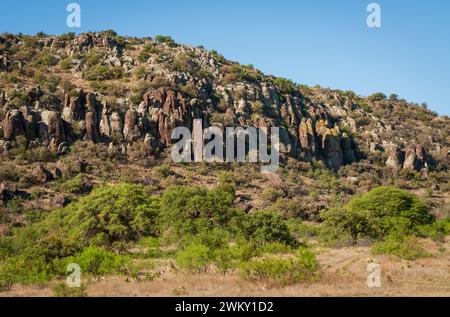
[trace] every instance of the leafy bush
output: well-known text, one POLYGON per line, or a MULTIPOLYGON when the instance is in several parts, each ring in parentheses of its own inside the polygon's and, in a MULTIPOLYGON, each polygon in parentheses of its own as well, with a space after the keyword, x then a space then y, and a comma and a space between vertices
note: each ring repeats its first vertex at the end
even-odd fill
POLYGON ((408 192, 392 187, 379 187, 364 195, 354 198, 346 206, 331 209, 320 214, 324 220, 325 234, 330 238, 351 239, 355 241, 359 239, 366 238, 373 240, 380 240, 389 235, 395 233, 417 233, 419 226, 433 223, 435 219, 428 211, 426 205, 414 195, 408 192))
POLYGON ((102 276, 109 275, 121 272, 126 265, 128 264, 129 260, 127 257, 118 255, 102 249, 94 247, 88 247, 78 254, 72 257, 66 258, 65 261, 67 263, 75 263, 81 266, 81 273, 87 273, 91 274, 95 276, 102 276))
POLYGON ((157 197, 148 196, 143 186, 126 184, 111 186, 107 186, 95 189, 92 193, 82 199, 78 202, 69 206, 62 210, 58 216, 62 216, 65 226, 70 225, 70 229, 68 232, 68 237, 78 241, 83 241, 87 244, 112 245, 112 243, 120 241, 124 242, 131 241, 136 241, 139 237, 152 235, 156 234, 156 219, 159 211, 160 199, 157 197))
POLYGON ((373 102, 376 101, 381 101, 387 99, 387 96, 383 93, 380 92, 372 94, 369 98, 369 100, 373 102))
POLYGON ((159 258, 163 256, 163 252, 161 249, 161 243, 160 238, 154 237, 146 237, 139 240, 138 245, 142 247, 146 248, 145 257, 148 258, 159 258))
POLYGON ((16 230, 9 242, 10 256, 16 256, 22 254, 33 254, 41 256, 49 262, 56 258, 62 258, 73 255, 91 245, 111 247, 114 243, 134 241, 143 236, 157 234, 156 219, 159 209, 159 198, 148 196, 142 186, 122 184, 114 186, 107 186, 95 189, 92 193, 82 198, 77 202, 52 213, 41 222, 16 230))
POLYGON ((46 66, 54 66, 58 64, 58 59, 51 55, 51 53, 47 51, 41 51, 41 52, 37 54, 34 61, 37 65, 46 66))
POLYGON ((159 52, 159 50, 153 45, 149 45, 149 44, 144 46, 143 50, 138 56, 139 61, 143 62, 147 62, 148 59, 154 54, 158 54, 159 52))
POLYGON ((245 262, 241 266, 241 271, 243 276, 250 281, 262 282, 266 285, 272 287, 282 287, 293 284, 308 281, 313 281, 319 277, 319 266, 314 254, 310 251, 302 247, 295 256, 277 257, 267 257, 260 259, 255 259, 245 262))
POLYGON ((198 187, 173 186, 166 189, 162 197, 161 204, 161 212, 160 216, 163 228, 169 231, 178 237, 183 237, 190 234, 196 234, 202 231, 214 228, 224 228, 228 227, 232 218, 236 215, 237 211, 233 208, 234 202, 234 194, 219 188, 210 190, 198 187))
POLYGON ((175 173, 170 166, 166 164, 162 164, 154 168, 154 170, 157 176, 162 178, 166 178, 170 176, 175 175, 175 173))
POLYGON ((63 70, 67 70, 71 69, 72 65, 72 59, 70 58, 64 58, 66 59, 62 59, 59 63, 59 67, 63 70))
POLYGON ((92 189, 92 185, 88 177, 82 174, 80 174, 75 177, 67 181, 60 186, 60 189, 67 193, 76 194, 83 194, 87 193, 92 189))
POLYGON ((448 219, 435 222, 435 223, 428 225, 420 226, 418 229, 418 234, 420 237, 429 238, 433 239, 435 241, 444 242, 446 235, 447 237, 450 233, 450 218, 448 218, 448 219))
POLYGON ((176 258, 177 264, 182 268, 187 269, 196 273, 204 273, 207 269, 212 260, 211 249, 206 246, 202 244, 190 244, 184 249, 178 252, 176 258))
POLYGON ((16 283, 33 283, 44 282, 58 276, 64 276, 66 264, 72 262, 79 263, 85 272, 96 274, 105 274, 114 273, 121 269, 127 262, 127 258, 118 256, 105 250, 94 248, 94 246, 102 246, 109 247, 130 241, 136 241, 139 237, 156 233, 156 219, 159 209, 159 198, 148 196, 142 186, 122 184, 114 186, 107 186, 96 189, 91 194, 72 204, 49 215, 42 221, 23 228, 15 229, 12 236, 0 239, 0 278, 1 284, 16 283))
POLYGON ((174 46, 176 45, 175 41, 169 36, 157 35, 155 37, 155 41, 159 43, 165 43, 169 45, 170 46, 174 46))
POLYGON ((177 263, 180 267, 196 273, 204 273, 213 264, 221 273, 225 274, 236 267, 241 257, 241 246, 237 245, 230 246, 229 241, 229 236, 226 231, 219 229, 214 229, 210 230, 206 230, 195 236, 190 236, 185 239, 186 246, 181 249, 177 254, 177 263))
POLYGON ((289 245, 295 245, 295 240, 291 235, 288 227, 280 215, 267 211, 262 211, 255 213, 244 215, 241 221, 236 222, 236 227, 240 229, 240 231, 244 238, 257 244, 258 245, 262 245, 274 242, 280 242, 289 245))
POLYGON ((383 241, 375 243, 372 247, 372 253, 377 255, 378 254, 390 254, 395 255, 403 259, 410 260, 415 260, 420 258, 429 257, 431 254, 426 251, 420 244, 416 237, 388 237, 383 241))
POLYGON ((91 81, 96 81, 107 80, 118 79, 122 78, 123 74, 123 69, 120 67, 109 68, 109 67, 102 65, 95 65, 85 71, 84 76, 85 79, 91 81))
POLYGON ((273 80, 275 85, 279 88, 281 92, 286 94, 290 94, 294 93, 297 89, 298 86, 291 80, 283 78, 278 77, 273 80))

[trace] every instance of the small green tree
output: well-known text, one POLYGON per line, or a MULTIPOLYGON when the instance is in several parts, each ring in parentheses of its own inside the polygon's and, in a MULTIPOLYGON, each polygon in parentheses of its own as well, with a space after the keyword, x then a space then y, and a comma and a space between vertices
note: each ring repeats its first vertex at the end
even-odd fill
POLYGON ((262 245, 273 242, 280 242, 289 245, 295 244, 295 240, 292 236, 287 225, 279 214, 268 211, 261 211, 254 213, 245 215, 242 219, 237 218, 238 222, 236 224, 244 238, 253 242, 259 245, 262 245))
POLYGON ((368 238, 372 240, 380 240, 389 235, 396 234, 415 233, 421 225, 433 223, 435 217, 429 213, 425 203, 409 192, 393 187, 387 186, 377 188, 372 190, 366 194, 352 199, 348 204, 342 207, 333 208, 321 214, 327 233, 336 238, 345 236, 354 240, 362 238, 368 238))

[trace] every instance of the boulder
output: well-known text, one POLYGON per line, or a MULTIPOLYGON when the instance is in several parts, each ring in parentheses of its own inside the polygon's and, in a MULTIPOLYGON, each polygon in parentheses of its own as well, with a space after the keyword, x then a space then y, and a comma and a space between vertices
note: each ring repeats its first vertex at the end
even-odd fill
POLYGON ((2 123, 3 129, 3 135, 4 139, 10 141, 14 140, 18 136, 25 135, 25 124, 24 119, 21 113, 17 110, 12 110, 7 112, 4 118, 2 123))
POLYGON ((43 166, 40 164, 36 166, 32 173, 32 176, 34 180, 38 183, 42 183, 43 184, 48 182, 54 179, 52 173, 43 166))

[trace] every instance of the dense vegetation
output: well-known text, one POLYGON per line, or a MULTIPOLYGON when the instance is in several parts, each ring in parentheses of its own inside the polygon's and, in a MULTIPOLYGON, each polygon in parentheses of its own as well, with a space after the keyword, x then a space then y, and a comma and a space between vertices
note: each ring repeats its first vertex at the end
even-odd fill
MULTIPOLYGON (((179 250, 176 254, 178 266, 197 272, 205 271, 212 264, 224 272, 237 267, 242 261, 249 260, 263 251, 265 246, 275 243, 275 249, 290 251, 295 249, 294 239, 280 216, 268 213, 245 214, 233 206, 234 193, 227 189, 220 188, 209 190, 196 187, 169 187, 162 196, 154 195, 145 187, 139 185, 119 184, 120 185, 99 187, 80 200, 50 214, 43 220, 27 227, 15 229, 10 236, 1 240, 0 253, 2 271, 0 277, 3 286, 15 282, 32 283, 64 276, 67 263, 79 263, 85 273, 100 275, 122 272, 128 272, 129 256, 126 251, 131 245, 146 242, 149 238, 162 239, 166 243, 179 243, 179 250), (229 245, 233 240, 237 245, 229 245)), ((145 255, 153 257, 151 252, 145 255)))
MULTIPOLYGON (((10 235, 0 240, 1 286, 6 289, 13 283, 35 283, 63 277, 68 263, 78 263, 84 272, 93 275, 123 274, 133 276, 134 269, 131 259, 138 257, 151 259, 165 257, 173 258, 180 269, 202 274, 213 267, 224 274, 239 268, 245 278, 272 286, 280 286, 319 278, 319 268, 313 252, 296 238, 300 223, 286 222, 278 213, 263 211, 246 214, 234 205, 235 194, 232 186, 221 185, 213 189, 184 186, 171 186, 161 194, 155 193, 154 188, 140 185, 120 184, 99 187, 77 201, 46 216, 43 220, 26 227, 14 229, 10 235), (162 245, 177 245, 175 253, 163 251, 162 245), (139 254, 131 254, 128 250, 133 246, 144 246, 139 254)), ((328 210, 322 214, 324 221, 320 236, 323 242, 368 239, 374 242, 373 253, 390 253, 409 259, 430 255, 419 247, 412 236, 438 237, 449 233, 449 222, 435 222, 423 202, 413 195, 393 187, 381 187, 353 199, 346 205, 328 210)))

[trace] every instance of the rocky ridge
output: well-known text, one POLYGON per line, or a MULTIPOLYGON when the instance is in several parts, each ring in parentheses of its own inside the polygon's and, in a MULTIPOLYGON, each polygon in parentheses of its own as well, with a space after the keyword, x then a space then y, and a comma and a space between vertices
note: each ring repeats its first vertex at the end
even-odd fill
MULTIPOLYGON (((0 151, 5 153, 11 150, 19 137, 25 138, 28 148, 44 146, 60 155, 67 153, 72 143, 78 140, 109 144, 110 152, 118 151, 126 155, 131 143, 143 143, 148 155, 159 153, 171 145, 170 132, 177 126, 192 127, 193 120, 202 118, 204 129, 214 124, 221 127, 230 126, 280 127, 281 145, 280 151, 285 161, 288 157, 303 161, 322 160, 330 168, 337 171, 343 166, 374 156, 381 156, 385 165, 394 169, 405 169, 418 171, 434 169, 441 163, 447 164, 449 156, 449 120, 399 100, 373 100, 334 90, 296 86, 288 81, 264 75, 250 66, 243 66, 226 60, 215 52, 173 43, 167 40, 127 39, 106 33, 86 33, 73 38, 49 37, 34 39, 35 52, 44 52, 58 60, 71 58, 71 66, 64 74, 74 83, 70 91, 65 91, 60 82, 51 94, 43 87, 25 81, 11 85, 2 81, 0 87, 1 131, 0 151), (87 54, 94 51, 102 54, 95 65, 110 69, 119 69, 122 75, 129 82, 149 83, 137 98, 131 89, 125 88, 120 97, 113 99, 87 85, 87 54), (403 134, 401 118, 393 121, 390 117, 400 107, 427 115, 426 137, 416 138, 403 134), (433 128, 438 124, 444 128, 444 136, 434 133, 433 128), (18 103, 17 92, 22 96, 18 103), (45 98, 49 93, 55 98, 45 98)), ((0 37, 0 72, 5 74, 26 69, 28 62, 12 53, 27 46, 26 41, 19 36, 5 34, 0 37)), ((410 127, 417 136, 421 133, 420 127, 410 127)), ((48 66, 49 72, 59 66, 48 66)))

